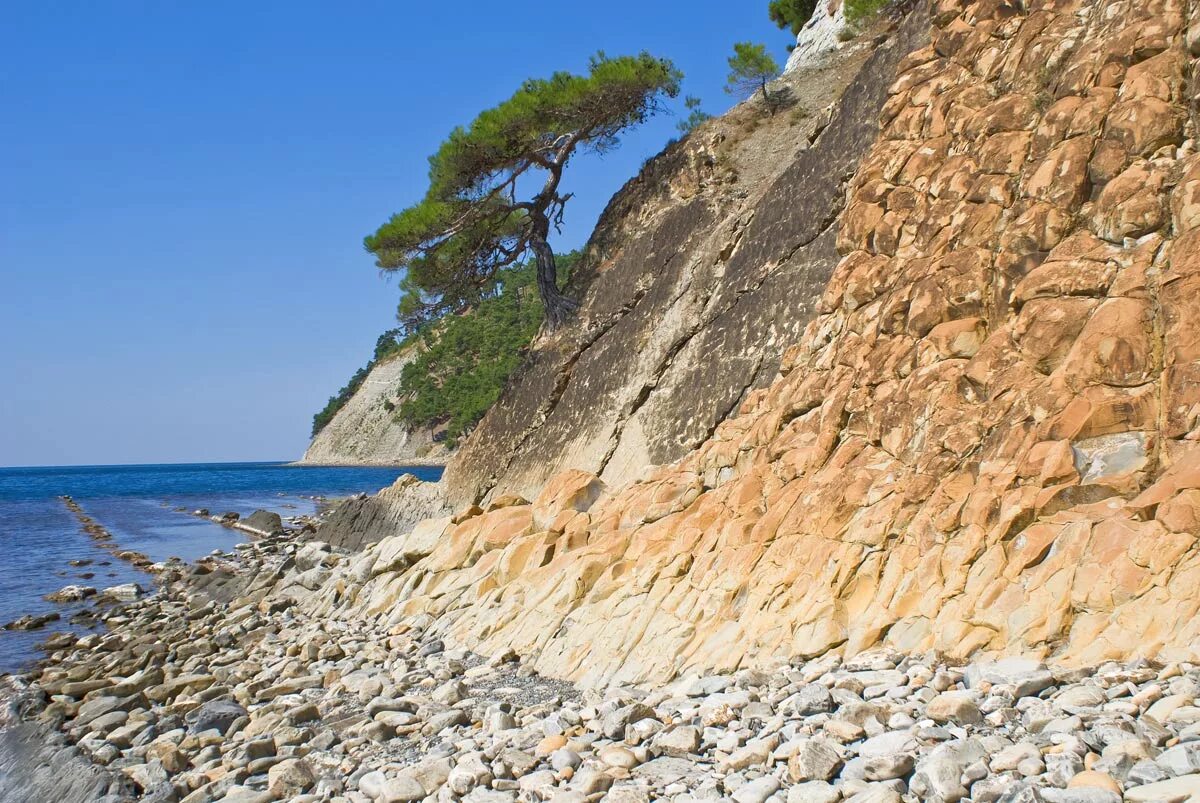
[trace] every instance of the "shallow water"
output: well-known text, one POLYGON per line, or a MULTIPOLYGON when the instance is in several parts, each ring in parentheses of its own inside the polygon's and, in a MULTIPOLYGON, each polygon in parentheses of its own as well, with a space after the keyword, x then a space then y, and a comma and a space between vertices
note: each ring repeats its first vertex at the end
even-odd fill
POLYGON ((207 508, 214 514, 233 510, 244 516, 259 508, 273 510, 285 517, 316 512, 319 497, 330 498, 376 491, 391 484, 402 472, 435 481, 442 471, 438 468, 312 467, 273 463, 27 468, 0 468, 0 625, 26 614, 59 611, 63 619, 35 632, 0 631, 0 673, 16 671, 36 655, 35 645, 56 630, 72 629, 66 621, 77 606, 48 603, 41 597, 71 583, 99 588, 133 581, 150 588, 151 576, 114 557, 84 532, 59 497, 70 494, 89 516, 106 526, 120 547, 142 552, 156 562, 175 556, 191 561, 217 549, 228 550, 249 536, 177 510, 207 508), (92 564, 73 568, 68 561, 91 559, 92 564))

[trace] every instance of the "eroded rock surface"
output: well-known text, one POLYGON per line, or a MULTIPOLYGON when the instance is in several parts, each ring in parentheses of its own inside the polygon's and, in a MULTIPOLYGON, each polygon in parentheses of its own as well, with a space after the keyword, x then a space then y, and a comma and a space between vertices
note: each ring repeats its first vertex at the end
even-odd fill
POLYGON ((332 511, 319 527, 319 539, 337 546, 356 549, 375 543, 388 536, 411 531, 416 524, 425 519, 445 515, 449 512, 445 505, 439 484, 420 481, 414 475, 404 474, 391 486, 374 495, 362 495, 343 501, 332 511))
POLYGON ((770 118, 752 103, 704 127, 656 159, 612 201, 599 223, 580 274, 587 285, 576 325, 538 343, 532 361, 510 380, 506 390, 448 466, 444 482, 452 506, 461 507, 491 495, 517 493, 531 498, 552 475, 567 468, 591 471, 613 485, 625 484, 647 465, 672 461, 703 442, 753 389, 770 383, 785 347, 797 341, 838 259, 835 247, 836 222, 845 200, 845 184, 878 131, 877 118, 900 58, 924 40, 928 27, 918 13, 879 48, 854 47, 806 70, 788 75, 795 106, 770 118))
MULTIPOLYGON (((514 646, 544 672, 591 682, 660 680, 692 667, 731 669, 782 655, 861 651, 879 644, 952 654, 1016 653, 1087 664, 1112 657, 1196 658, 1200 635, 1200 428, 1200 204, 1200 161, 1194 153, 1188 32, 1200 10, 1167 0, 1012 4, 991 0, 934 7, 932 44, 905 57, 882 112, 883 130, 854 175, 835 239, 841 257, 813 319, 768 389, 755 391, 700 449, 581 509, 559 507, 554 499, 577 479, 554 481, 534 502, 465 512, 434 552, 408 568, 376 575, 332 606, 396 617, 433 613, 447 637, 484 652, 514 646)), ((749 240, 731 258, 750 258, 749 240)))
POLYGON ((313 439, 300 462, 305 464, 358 465, 400 465, 443 464, 449 454, 442 444, 435 442, 433 432, 425 428, 411 429, 396 421, 394 414, 403 369, 417 354, 411 347, 376 365, 370 372, 359 389, 313 439))

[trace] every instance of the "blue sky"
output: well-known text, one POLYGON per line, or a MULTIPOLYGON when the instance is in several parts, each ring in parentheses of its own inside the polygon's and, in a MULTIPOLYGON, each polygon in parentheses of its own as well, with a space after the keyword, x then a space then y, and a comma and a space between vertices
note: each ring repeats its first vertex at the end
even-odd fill
MULTIPOLYGON (((769 43, 782 64, 786 37, 766 19, 766 2, 610 0, 604 4, 508 2, 125 2, 8 3, 0 31, 0 284, 0 465, 23 465, 295 459, 306 446, 311 416, 368 356, 378 335, 393 324, 397 292, 362 249, 362 237, 424 192, 427 157, 449 130, 512 93, 522 79, 560 69, 581 70, 596 49, 619 55, 644 49, 671 58, 687 73, 683 88, 716 114, 731 105, 722 88, 732 42, 748 39, 769 43)), ((559 248, 582 244, 611 194, 672 136, 678 117, 667 117, 638 129, 615 154, 578 160, 569 170, 568 189, 575 192, 559 248)))

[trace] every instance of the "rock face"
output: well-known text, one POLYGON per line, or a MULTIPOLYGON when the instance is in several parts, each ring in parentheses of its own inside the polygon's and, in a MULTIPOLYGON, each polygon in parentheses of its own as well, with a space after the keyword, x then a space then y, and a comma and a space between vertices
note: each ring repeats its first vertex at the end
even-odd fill
MULTIPOLYGON (((932 8, 932 43, 904 57, 881 113, 882 130, 854 173, 834 239, 840 258, 817 309, 770 388, 750 392, 737 413, 685 458, 592 499, 593 477, 577 472, 559 476, 536 495, 461 513, 431 554, 404 568, 378 573, 337 599, 320 597, 324 609, 403 618, 431 613, 443 637, 487 653, 514 648, 543 672, 590 682, 654 680, 694 667, 730 669, 782 656, 861 652, 876 645, 959 656, 1006 653, 1091 664, 1110 657, 1200 658, 1200 201, 1200 163, 1192 139, 1189 31, 1200 26, 1200 11, 1166 0, 1010 4, 996 0, 946 2, 932 8)), ((760 207, 724 269, 774 264, 750 232, 768 226, 781 205, 760 207)), ((741 356, 735 346, 702 349, 717 374, 741 356)), ((575 360, 570 386, 603 350, 599 341, 575 360)), ((558 427, 553 415, 529 441, 558 427)), ((589 386, 603 408, 598 375, 589 386)), ((650 235, 628 249, 653 248, 650 235)))
POLYGON ((319 529, 319 538, 323 541, 342 548, 357 549, 375 543, 388 536, 411 531, 419 521, 448 514, 438 484, 423 482, 409 474, 404 474, 390 487, 373 496, 360 496, 345 501, 335 508, 319 529))
POLYGON ((818 63, 832 52, 843 46, 842 36, 847 26, 843 0, 825 0, 816 3, 811 18, 797 35, 797 40, 789 55, 785 68, 786 73, 804 69, 818 63))
POLYGON ((388 407, 395 404, 403 368, 415 357, 415 350, 408 349, 375 366, 359 389, 329 423, 314 437, 301 462, 305 464, 360 465, 407 465, 440 464, 449 456, 443 446, 434 442, 433 433, 428 430, 411 430, 394 420, 393 413, 388 407))
POLYGON ((928 26, 913 22, 871 53, 859 47, 810 71, 789 74, 795 107, 770 119, 750 103, 705 127, 655 160, 613 200, 601 220, 579 273, 587 284, 577 324, 539 343, 531 361, 517 374, 448 467, 445 482, 450 503, 457 508, 493 494, 517 493, 531 498, 552 475, 567 468, 590 471, 614 486, 626 483, 645 466, 672 461, 704 441, 753 389, 770 383, 784 348, 798 340, 837 261, 835 225, 845 201, 844 184, 878 132, 877 118, 900 58, 924 39, 928 26))

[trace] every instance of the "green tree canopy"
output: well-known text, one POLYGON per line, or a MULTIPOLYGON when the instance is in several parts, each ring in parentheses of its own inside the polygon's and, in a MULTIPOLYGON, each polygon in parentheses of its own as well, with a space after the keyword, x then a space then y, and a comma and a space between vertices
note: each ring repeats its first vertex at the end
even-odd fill
POLYGON ((559 290, 554 255, 548 243, 551 226, 559 226, 569 194, 559 193, 564 166, 580 148, 600 152, 616 147, 620 133, 662 110, 662 98, 677 96, 681 74, 670 62, 645 54, 610 58, 601 53, 592 58, 587 76, 558 71, 548 79, 528 79, 511 98, 480 114, 468 127, 455 129, 430 159, 429 188, 423 201, 397 214, 364 241, 384 271, 404 270, 399 318, 410 327, 464 308, 491 292, 497 273, 532 252, 537 262, 537 285, 551 326, 561 323, 577 305, 559 290))
POLYGON ((782 29, 789 29, 793 35, 797 35, 811 17, 816 7, 817 0, 771 0, 768 11, 771 20, 782 29))
POLYGON ((734 44, 734 55, 728 58, 730 70, 727 80, 726 91, 739 97, 748 97, 760 90, 770 110, 774 111, 772 99, 768 92, 767 82, 779 75, 780 69, 774 58, 768 54, 764 45, 747 42, 742 42, 734 44))

